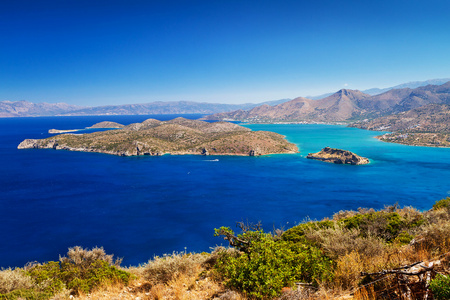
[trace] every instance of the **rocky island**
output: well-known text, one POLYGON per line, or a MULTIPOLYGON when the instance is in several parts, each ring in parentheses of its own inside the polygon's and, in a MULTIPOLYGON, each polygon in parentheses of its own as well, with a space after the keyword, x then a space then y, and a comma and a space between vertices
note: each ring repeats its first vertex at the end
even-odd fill
POLYGON ((340 164, 360 165, 369 163, 369 159, 355 154, 350 151, 326 147, 319 152, 315 153, 309 153, 307 156, 308 159, 313 159, 331 163, 340 164))
POLYGON ((19 144, 18 149, 30 149, 34 148, 64 150, 102 153, 123 156, 152 155, 156 156, 167 154, 232 155, 245 155, 252 156, 283 153, 295 153, 299 151, 296 145, 288 142, 284 136, 273 132, 261 131, 252 131, 245 127, 226 122, 218 122, 212 123, 182 118, 177 118, 169 121, 160 121, 153 119, 149 119, 141 123, 133 123, 120 129, 97 132, 86 134, 63 134, 44 139, 27 139, 19 144))

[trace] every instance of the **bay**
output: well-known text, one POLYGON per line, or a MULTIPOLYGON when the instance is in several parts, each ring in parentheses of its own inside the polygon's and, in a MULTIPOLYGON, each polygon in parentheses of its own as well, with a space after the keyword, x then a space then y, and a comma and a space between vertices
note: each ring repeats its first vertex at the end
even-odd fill
MULTIPOLYGON (((319 125, 245 125, 254 130, 270 130, 284 135, 299 146, 300 154, 256 157, 199 156, 121 157, 100 154, 36 149, 18 150, 17 146, 24 138, 46 138, 48 129, 66 129, 83 128, 104 120, 128 124, 142 121, 150 117, 162 120, 173 119, 173 115, 152 116, 115 116, 24 118, 0 119, 0 253, 0 267, 22 266, 29 261, 41 261, 56 260, 72 246, 79 245, 84 247, 103 246, 107 252, 124 258, 124 265, 134 265, 145 262, 154 256, 175 251, 207 251, 213 246, 226 242, 213 236, 213 229, 222 226, 234 227, 236 221, 262 222, 265 229, 269 231, 276 227, 288 228, 308 218, 319 219, 332 216, 334 212, 362 207, 380 208, 397 203, 402 206, 410 205, 422 210, 429 209, 435 201, 450 195, 450 149, 405 146, 381 142, 373 137, 379 133, 341 126, 319 125), (335 165, 306 159, 307 153, 318 151, 326 146, 346 149, 371 159, 371 164, 362 166, 335 165)), ((198 115, 186 116, 195 119, 198 115)))

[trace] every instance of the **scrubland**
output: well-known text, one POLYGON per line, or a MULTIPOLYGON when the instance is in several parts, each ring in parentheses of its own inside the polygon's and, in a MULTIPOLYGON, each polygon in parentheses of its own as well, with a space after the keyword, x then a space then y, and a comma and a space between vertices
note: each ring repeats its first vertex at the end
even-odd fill
POLYGON ((0 271, 0 299, 192 299, 222 299, 226 300, 267 299, 450 299, 450 197, 436 202, 432 209, 422 212, 410 207, 389 206, 377 211, 362 208, 357 211, 340 211, 331 218, 318 221, 309 220, 286 230, 281 229, 265 232, 259 224, 238 223, 238 233, 227 227, 216 228, 215 235, 225 238, 229 243, 229 247, 217 247, 208 253, 174 253, 150 259, 147 263, 132 267, 120 267, 121 260, 107 254, 103 248, 84 249, 80 247, 70 248, 67 254, 56 261, 41 263, 30 263, 23 267, 4 269, 0 271))

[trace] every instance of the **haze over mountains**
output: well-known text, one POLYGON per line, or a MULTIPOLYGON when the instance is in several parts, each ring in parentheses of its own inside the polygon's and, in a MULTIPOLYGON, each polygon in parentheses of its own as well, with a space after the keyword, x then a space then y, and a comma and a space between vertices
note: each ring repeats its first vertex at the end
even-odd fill
POLYGON ((348 122, 370 118, 370 119, 406 111, 429 104, 450 104, 450 81, 442 85, 429 85, 420 87, 413 89, 408 88, 398 89, 394 89, 378 95, 372 96, 356 90, 343 89, 325 98, 317 100, 313 100, 301 97, 275 106, 264 105, 256 107, 248 111, 240 110, 227 113, 222 113, 209 116, 205 119, 214 120, 233 120, 264 123, 267 122, 348 122))
POLYGON ((0 101, 0 117, 18 117, 41 116, 50 116, 62 114, 77 110, 83 109, 82 106, 71 105, 64 103, 33 103, 26 101, 0 101))
MULTIPOLYGON (((186 101, 162 102, 161 101, 141 104, 131 104, 90 107, 84 107, 62 103, 33 103, 26 101, 0 101, 0 117, 24 117, 47 116, 71 116, 94 115, 127 115, 168 114, 213 114, 241 110, 249 110, 264 105, 275 106, 289 101, 292 99, 282 99, 278 100, 270 101, 254 104, 255 103, 235 104, 202 103, 186 101)), ((431 84, 441 84, 450 80, 450 79, 434 79, 426 81, 411 82, 388 88, 382 89, 375 88, 363 91, 361 92, 368 95, 377 94, 394 89, 403 88, 414 88, 431 84)), ((347 115, 353 109, 344 107, 351 104, 340 103, 341 108, 334 107, 334 110, 347 111, 343 115, 347 115)), ((331 119, 336 120, 342 119, 341 113, 333 112, 331 119)), ((311 99, 328 98, 333 95, 332 93, 314 97, 308 97, 311 99)), ((323 112, 317 112, 317 117, 323 119, 323 112)), ((345 97, 359 97, 356 95, 345 95, 345 97)), ((258 108, 263 111, 268 108, 258 108)), ((319 104, 318 109, 323 109, 319 104)), ((288 106, 296 105, 291 103, 288 106)), ((323 103, 321 105, 328 106, 323 103)))
POLYGON ((254 104, 255 103, 235 104, 224 104, 200 102, 183 101, 163 102, 161 101, 148 103, 138 104, 112 105, 108 106, 84 107, 59 103, 54 104, 48 103, 40 103, 36 104, 26 101, 19 101, 15 102, 7 101, 0 101, 0 117, 25 117, 48 116, 75 116, 98 115, 140 115, 163 114, 211 114, 242 109, 249 109, 264 104, 275 105, 292 99, 277 100, 254 104))

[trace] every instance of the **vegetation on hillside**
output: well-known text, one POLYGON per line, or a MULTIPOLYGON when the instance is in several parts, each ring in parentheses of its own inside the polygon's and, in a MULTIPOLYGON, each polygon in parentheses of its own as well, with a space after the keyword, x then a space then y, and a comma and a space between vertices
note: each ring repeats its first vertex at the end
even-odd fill
POLYGON ((253 225, 238 223, 239 233, 235 233, 231 228, 223 227, 215 230, 215 235, 224 237, 231 247, 217 247, 210 253, 176 253, 154 258, 147 263, 138 267, 120 268, 120 260, 113 261, 112 255, 106 255, 102 247, 89 250, 78 247, 70 248, 67 256, 55 262, 29 264, 23 268, 9 269, 0 271, 0 299, 112 299, 285 299, 450 299, 450 196, 435 203, 430 211, 422 212, 410 207, 389 206, 381 210, 363 209, 356 211, 340 211, 330 219, 304 222, 285 231, 265 232, 259 224, 253 225))
POLYGON ((411 145, 442 147, 450 147, 450 105, 442 104, 430 104, 404 112, 374 119, 355 123, 349 126, 368 130, 383 131, 391 131, 378 137, 382 141, 411 145))
POLYGON ((65 150, 103 153, 124 156, 145 155, 182 154, 225 155, 263 155, 277 153, 294 153, 298 152, 297 146, 287 141, 284 136, 273 132, 261 131, 252 131, 248 128, 231 123, 223 122, 210 123, 201 121, 177 118, 169 121, 161 121, 149 119, 141 123, 130 124, 121 129, 104 131, 87 134, 67 134, 59 135, 45 139, 27 139, 18 146, 19 149, 32 148, 48 148, 65 150))

